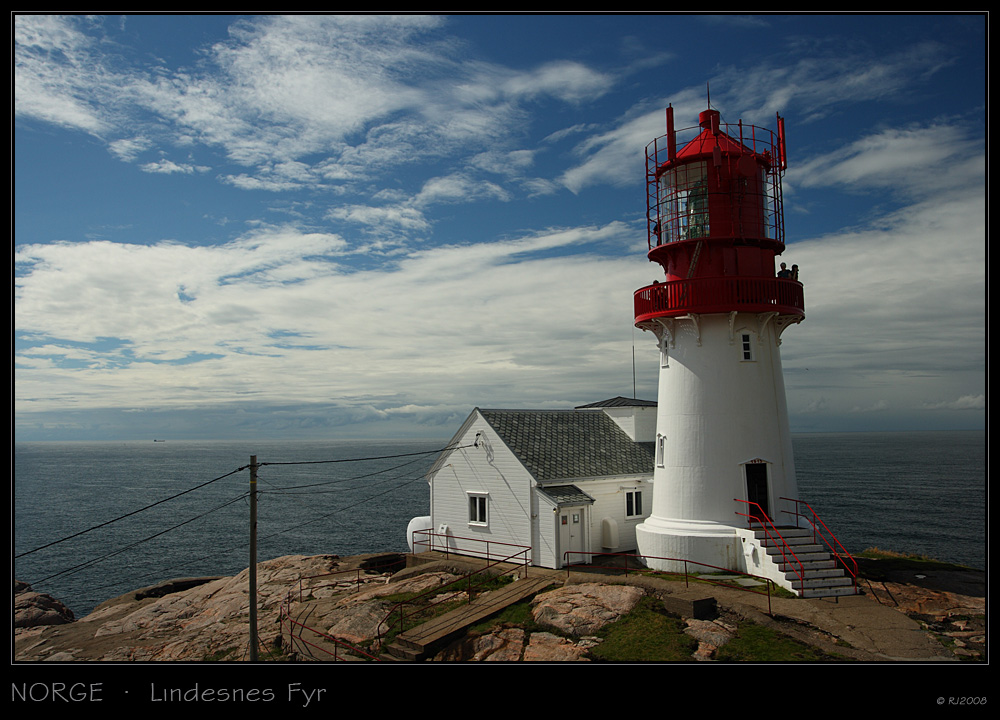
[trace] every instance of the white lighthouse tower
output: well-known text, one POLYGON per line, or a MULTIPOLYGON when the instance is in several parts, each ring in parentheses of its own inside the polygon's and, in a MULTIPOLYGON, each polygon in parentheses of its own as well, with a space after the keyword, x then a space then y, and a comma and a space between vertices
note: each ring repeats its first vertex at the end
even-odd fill
POLYGON ((755 523, 796 524, 794 499, 798 498, 779 348, 783 331, 804 319, 803 287, 796 278, 776 273, 775 261, 785 248, 780 178, 786 166, 783 119, 777 117, 777 132, 751 125, 722 123, 717 110, 702 111, 697 127, 674 131, 673 108, 667 108, 667 134, 647 145, 648 259, 661 265, 666 278, 635 292, 635 325, 656 335, 661 350, 652 515, 637 528, 637 546, 651 568, 681 570, 680 559, 702 564, 696 573, 714 568, 747 569, 747 538, 739 534, 755 523))

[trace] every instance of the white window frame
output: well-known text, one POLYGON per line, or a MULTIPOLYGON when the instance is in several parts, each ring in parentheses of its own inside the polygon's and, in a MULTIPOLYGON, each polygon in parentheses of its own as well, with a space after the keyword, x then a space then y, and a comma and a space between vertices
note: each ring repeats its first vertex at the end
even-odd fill
POLYGON ((489 525, 489 492, 482 492, 471 491, 467 493, 468 501, 468 511, 469 513, 468 524, 473 526, 486 527, 489 525))
POLYGON ((634 518, 639 518, 643 517, 642 500, 642 492, 641 488, 625 489, 625 516, 627 519, 634 518))
POLYGON ((656 443, 656 467, 664 467, 665 461, 665 436, 657 432, 656 443))
POLYGON ((754 362, 756 359, 754 344, 754 334, 750 331, 745 329, 739 331, 740 347, 740 356, 741 362, 754 362))

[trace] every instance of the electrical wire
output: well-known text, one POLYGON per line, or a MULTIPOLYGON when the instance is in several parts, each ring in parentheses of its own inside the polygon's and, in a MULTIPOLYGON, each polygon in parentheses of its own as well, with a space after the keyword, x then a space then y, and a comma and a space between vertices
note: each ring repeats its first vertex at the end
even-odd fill
MULTIPOLYGON (((112 552, 68 568, 32 583, 37 585, 65 575, 73 574, 175 530, 241 500, 245 500, 250 494, 245 493, 214 508, 143 539, 117 549, 112 552)), ((120 521, 246 470, 251 465, 244 465, 230 472, 191 488, 115 518, 25 552, 15 555, 15 559, 26 556, 120 521)), ((317 461, 259 462, 258 467, 268 466, 345 463, 431 455, 450 449, 461 449, 452 445, 443 449, 391 455, 317 461)), ((327 485, 370 477, 402 468, 419 461, 417 459, 389 468, 353 477, 278 489, 261 494, 290 495, 315 493, 290 493, 286 491, 327 485)), ((309 521, 271 534, 259 539, 268 539, 322 520, 405 486, 422 478, 418 476, 382 492, 360 500, 355 503, 309 521)), ((195 562, 219 555, 214 553, 191 562, 195 562)), ((244 546, 234 546, 221 552, 226 553, 244 546)), ((397 476, 380 482, 389 482, 401 477, 397 476)), ((180 567, 191 563, 182 563, 180 567)))
POLYGON ((119 548, 112 552, 66 569, 30 584, 32 585, 44 583, 57 577, 73 573, 108 559, 186 525, 247 497, 247 494, 243 494, 214 508, 145 538, 119 548))
POLYGON ((250 465, 247 465, 194 487, 158 501, 100 524, 78 532, 14 556, 17 559, 34 553, 88 533, 132 516, 161 504, 177 498, 247 469, 250 465))

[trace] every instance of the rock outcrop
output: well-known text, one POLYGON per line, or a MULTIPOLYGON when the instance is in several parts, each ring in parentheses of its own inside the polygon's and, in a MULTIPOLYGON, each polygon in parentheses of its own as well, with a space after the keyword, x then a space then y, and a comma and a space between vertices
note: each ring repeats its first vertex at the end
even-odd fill
POLYGON ((644 595, 642 588, 626 585, 611 585, 587 583, 567 586, 538 595, 532 603, 534 620, 541 624, 549 625, 565 633, 577 636, 591 635, 601 628, 631 611, 644 595))
POLYGON ((15 581, 13 586, 14 598, 14 628, 21 628, 58 625, 74 622, 75 618, 73 613, 59 601, 49 595, 33 591, 29 585, 20 581, 15 581))
MULTIPOLYGON (((15 661, 162 661, 247 660, 249 633, 248 571, 232 577, 181 578, 110 599, 79 620, 56 600, 21 583, 15 585, 15 661)), ((340 558, 334 555, 288 556, 257 564, 259 657, 272 660, 327 659, 354 644, 369 651, 398 595, 416 594, 451 583, 471 568, 454 559, 402 570, 403 555, 340 558), (379 571, 374 561, 394 560, 393 570, 379 571)), ((932 659, 926 644, 944 647, 935 640, 897 644, 891 652, 883 647, 893 617, 909 624, 897 636, 934 635, 945 641, 943 656, 985 659, 985 604, 981 573, 967 573, 956 579, 943 577, 886 578, 865 587, 866 596, 834 604, 787 600, 780 613, 797 618, 791 625, 807 643, 812 636, 835 647, 843 633, 854 659, 932 659), (858 648, 868 636, 858 630, 860 618, 877 625, 870 648, 858 648), (946 586, 969 591, 970 595, 949 591, 946 586)), ((600 629, 631 611, 646 593, 675 601, 669 607, 697 606, 705 590, 685 591, 683 582, 667 590, 650 579, 637 576, 620 585, 579 578, 535 597, 531 604, 532 620, 544 630, 502 624, 480 633, 470 633, 435 655, 436 661, 555 662, 586 660, 600 629)), ((736 628, 720 618, 703 618, 675 610, 687 619, 687 632, 700 642, 695 660, 710 660, 717 648, 731 639, 736 628)), ((778 622, 761 614, 768 609, 768 598, 715 587, 711 592, 724 606, 755 621, 778 622)))

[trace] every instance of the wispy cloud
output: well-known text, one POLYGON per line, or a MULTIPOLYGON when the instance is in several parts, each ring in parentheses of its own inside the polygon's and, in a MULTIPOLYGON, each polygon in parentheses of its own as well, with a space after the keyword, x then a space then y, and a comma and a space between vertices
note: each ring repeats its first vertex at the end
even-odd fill
MULTIPOLYGON (((310 407, 331 400, 353 418, 452 418, 474 404, 546 406, 632 391, 631 345, 636 334, 640 395, 655 393, 656 370, 650 339, 632 328, 631 293, 656 275, 644 256, 643 147, 665 131, 664 107, 670 102, 680 124, 692 124, 705 105, 705 79, 721 112, 771 126, 776 110, 792 118, 796 154, 785 177, 785 207, 792 233, 784 259, 799 264, 806 287, 806 321, 782 336, 790 409, 801 417, 895 417, 912 412, 982 412, 985 370, 985 141, 959 112, 910 114, 904 123, 870 109, 909 100, 952 63, 954 50, 935 39, 884 48, 798 35, 770 52, 692 72, 669 42, 615 69, 571 42, 497 62, 453 31, 459 23, 445 16, 260 16, 235 20, 224 33, 170 61, 131 49, 145 31, 97 16, 15 16, 15 113, 18 124, 107 148, 109 164, 148 186, 150 211, 121 219, 109 211, 62 242, 19 238, 14 252, 17 409, 218 406, 252 401, 262 407, 310 407), (158 226, 178 205, 195 204, 210 185, 220 196, 198 206, 196 222, 170 233, 158 226), (833 115, 862 106, 877 120, 866 127, 829 121, 833 115), (824 123, 838 131, 805 143, 807 127, 824 123), (817 231, 805 220, 851 207, 817 231), (604 206, 623 187, 635 196, 604 206)), ((727 24, 774 22, 771 18, 728 16, 727 24)))

